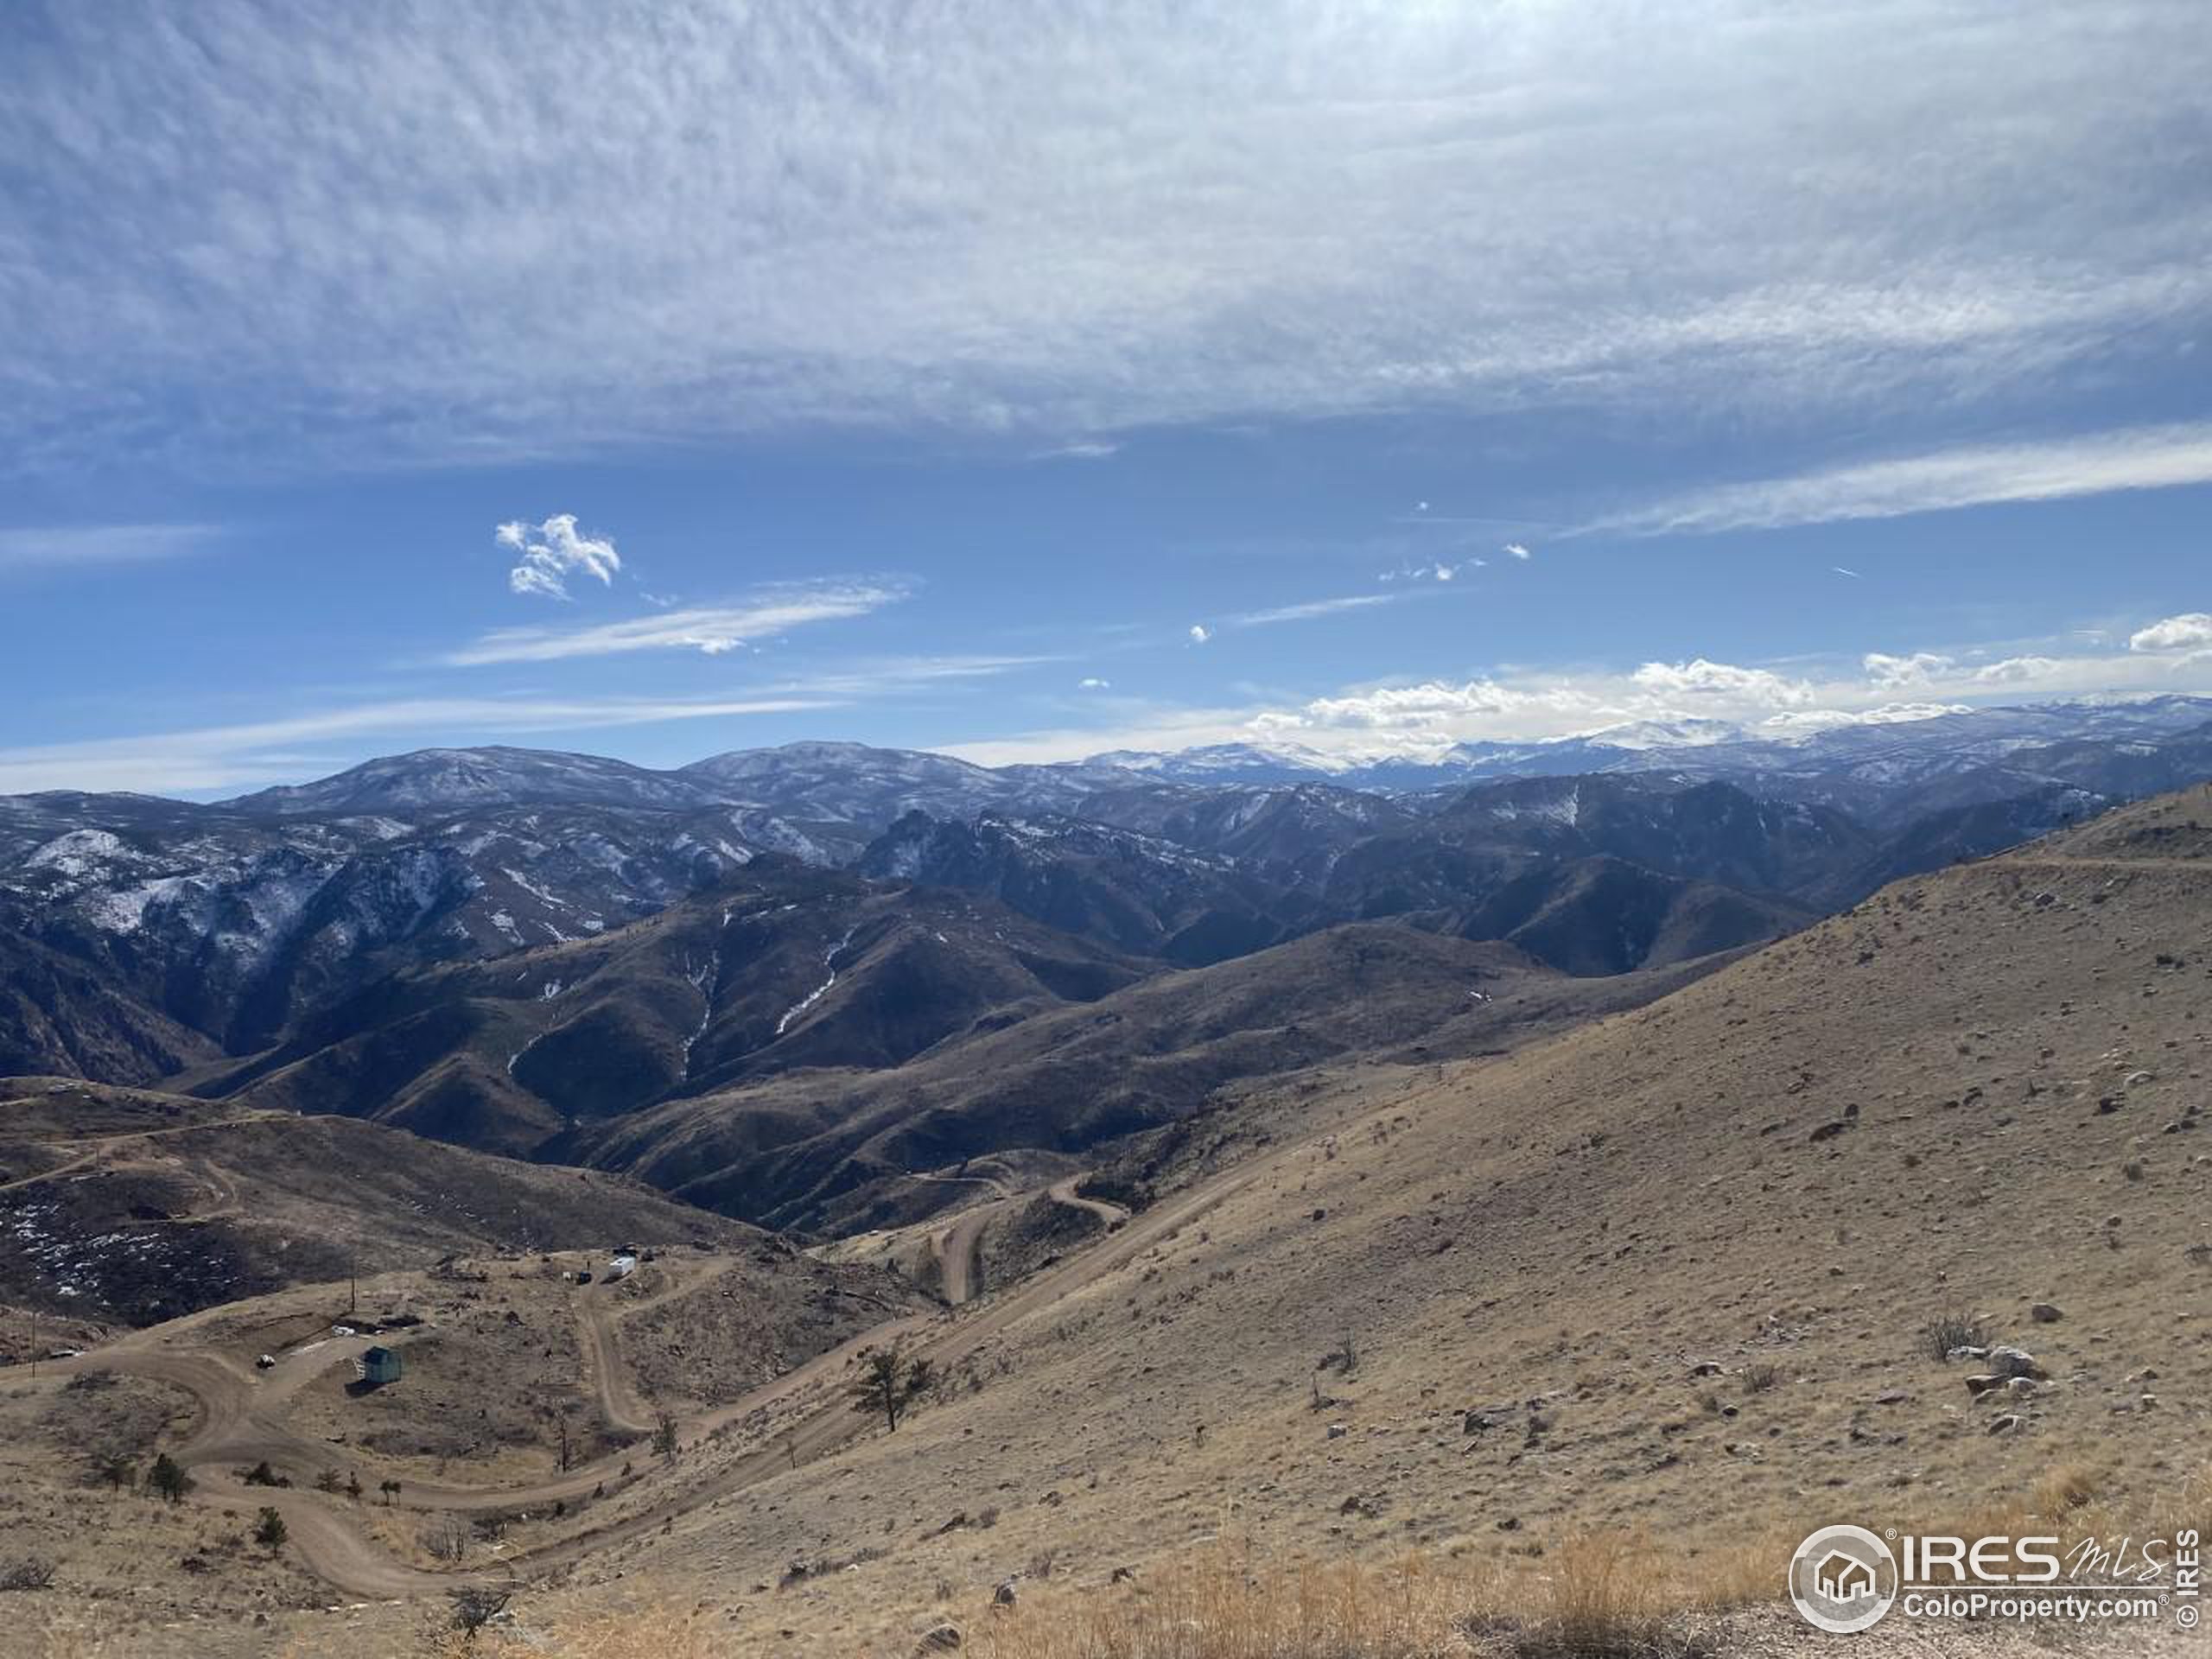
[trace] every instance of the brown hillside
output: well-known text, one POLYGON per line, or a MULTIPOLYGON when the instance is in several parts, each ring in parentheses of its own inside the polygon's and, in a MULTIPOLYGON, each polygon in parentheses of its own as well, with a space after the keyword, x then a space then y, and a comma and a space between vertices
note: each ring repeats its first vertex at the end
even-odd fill
POLYGON ((622 1177, 486 1157, 351 1119, 241 1112, 227 1105, 67 1080, 30 1078, 0 1081, 0 1156, 11 1173, 0 1179, 0 1298, 81 1318, 146 1324, 296 1283, 427 1266, 446 1255, 695 1240, 725 1246, 759 1237, 752 1230, 673 1203, 622 1177))
POLYGON ((1600 981, 1574 981, 1509 945, 1440 937, 1395 924, 1339 927, 1236 960, 1151 979, 1086 1005, 1051 1010, 943 1046, 893 1071, 804 1071, 703 1097, 675 1101, 580 1135, 561 1150, 575 1161, 624 1170, 690 1201, 761 1222, 849 1233, 910 1217, 912 1176, 957 1172, 963 1160, 1018 1147, 1071 1154, 1189 1116, 1226 1086, 1363 1053, 1469 1054, 1652 998, 1682 977, 1627 974, 1600 981))
POLYGON ((980 1386, 839 1459, 683 1522, 659 1554, 734 1598, 771 1562, 888 1540, 887 1559, 786 1594, 759 1616, 816 1634, 818 1651, 895 1651, 954 1585, 949 1613, 974 1617, 993 1582, 1043 1562, 1087 1586, 1227 1530, 1275 1554, 1432 1545, 1491 1557, 1592 1524, 1647 1527, 1700 1551, 1839 1520, 1897 1525, 2020 1491, 2065 1465, 2116 1499, 2156 1503, 2212 1454, 2212 1332, 2202 1319, 2212 1262, 2201 1107, 2212 1051, 2212 794, 2201 791, 2131 810, 2020 854, 1911 881, 1662 1001, 1499 1061, 1376 1073, 1362 1113, 1331 1135, 1264 1155, 1137 1217, 1066 1290, 987 1336, 969 1364, 980 1386), (1963 1366, 1934 1357, 1924 1327, 1960 1311, 2035 1352, 2052 1382, 2001 1405, 1969 1399, 1963 1366), (1356 1363, 1322 1366, 1350 1338, 1356 1363))

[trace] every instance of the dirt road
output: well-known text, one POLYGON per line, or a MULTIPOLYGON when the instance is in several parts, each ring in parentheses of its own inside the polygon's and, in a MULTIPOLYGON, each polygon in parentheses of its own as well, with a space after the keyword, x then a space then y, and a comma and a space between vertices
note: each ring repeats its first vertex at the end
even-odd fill
MULTIPOLYGON (((904 1340, 940 1368, 951 1366, 1014 1324, 1115 1273, 1262 1173, 1258 1166, 1230 1172, 1131 1219, 1118 1207, 1075 1197, 1071 1180, 1049 1191, 1052 1198, 1125 1224, 1007 1294, 965 1312, 908 1316, 877 1326, 680 1428, 686 1446, 697 1446, 718 1429, 818 1391, 823 1400, 793 1427, 660 1503, 501 1561, 496 1570, 422 1568, 397 1559, 334 1499, 308 1489, 245 1487, 235 1471, 264 1459, 296 1476, 323 1467, 328 1448, 291 1432, 278 1417, 285 1402, 328 1367, 356 1359, 372 1338, 327 1337, 289 1352, 272 1370, 255 1375, 213 1350, 175 1347, 175 1339, 209 1316, 204 1313, 54 1365, 54 1373, 111 1370, 170 1382, 193 1395, 200 1419, 178 1454, 211 1493, 276 1509, 284 1516, 298 1560, 340 1592, 366 1598, 437 1593, 467 1584, 551 1572, 661 1528, 666 1522, 804 1462, 824 1457, 874 1429, 873 1421, 849 1409, 841 1386, 850 1362, 864 1349, 904 1340)), ((533 1508, 657 1478, 647 1472, 624 1483, 620 1452, 550 1480, 494 1489, 409 1482, 400 1507, 425 1513, 533 1508)), ((617 1325, 623 1315, 696 1287, 726 1264, 622 1309, 591 1296, 578 1308, 601 1399, 611 1420, 637 1424, 645 1414, 621 1363, 617 1325)), ((372 1340, 404 1344, 404 1335, 372 1340)))

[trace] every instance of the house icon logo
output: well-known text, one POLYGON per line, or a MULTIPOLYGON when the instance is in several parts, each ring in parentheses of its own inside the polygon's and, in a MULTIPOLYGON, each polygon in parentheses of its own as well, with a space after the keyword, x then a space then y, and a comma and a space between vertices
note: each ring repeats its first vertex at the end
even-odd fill
POLYGON ((1828 1633, 1849 1634, 1869 1629, 1888 1613, 1897 1594, 1898 1575, 1896 1560, 1887 1543, 1878 1535, 1857 1526, 1843 1525, 1821 1529, 1807 1538, 1794 1553, 1788 1574, 1790 1600, 1808 1623, 1828 1633))
POLYGON ((1855 1603, 1877 1592, 1874 1568, 1839 1549, 1825 1557, 1815 1568, 1815 1584, 1821 1593, 1839 1604, 1855 1603))

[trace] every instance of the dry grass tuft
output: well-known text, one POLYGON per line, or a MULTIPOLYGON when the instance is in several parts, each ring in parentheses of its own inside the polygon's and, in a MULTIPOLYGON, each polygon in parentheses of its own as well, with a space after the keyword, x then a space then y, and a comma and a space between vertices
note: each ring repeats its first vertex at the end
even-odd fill
POLYGON ((1116 1587, 1110 1599, 1042 1592, 1010 1612, 989 1618, 972 1632, 972 1649, 985 1659, 1337 1659, 1354 1652, 1367 1659, 1434 1659, 1471 1652, 1460 1627, 1466 1605, 1459 1576, 1442 1577, 1418 1556, 1385 1567, 1348 1562, 1270 1571, 1259 1568, 1242 1548, 1212 1550, 1150 1582, 1116 1587))

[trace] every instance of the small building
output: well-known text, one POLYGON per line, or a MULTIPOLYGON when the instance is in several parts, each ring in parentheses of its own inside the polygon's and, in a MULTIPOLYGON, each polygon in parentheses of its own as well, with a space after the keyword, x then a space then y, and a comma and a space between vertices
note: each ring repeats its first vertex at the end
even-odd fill
POLYGON ((360 1357, 362 1380, 373 1386, 398 1382, 403 1373, 402 1357, 397 1351, 380 1345, 368 1348, 360 1357))

